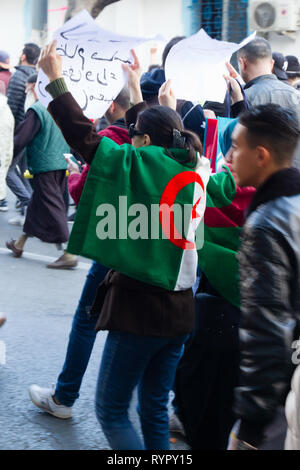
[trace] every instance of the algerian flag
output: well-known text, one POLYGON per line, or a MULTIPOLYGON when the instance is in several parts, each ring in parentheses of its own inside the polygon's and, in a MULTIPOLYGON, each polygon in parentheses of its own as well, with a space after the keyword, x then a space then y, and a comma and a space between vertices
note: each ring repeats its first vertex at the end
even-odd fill
POLYGON ((226 170, 212 175, 207 186, 207 205, 204 217, 204 244, 201 250, 198 251, 199 258, 198 262, 201 269, 204 273, 213 287, 226 299, 234 305, 239 307, 240 301, 237 253, 240 241, 240 234, 245 218, 245 210, 249 205, 256 189, 249 187, 241 188, 237 186, 228 167, 226 170))
POLYGON ((128 144, 120 146, 104 136, 100 143, 92 163, 80 202, 67 250, 69 252, 93 259, 106 266, 138 280, 170 290, 180 290, 190 288, 196 280, 197 250, 203 239, 197 240, 195 234, 204 213, 206 201, 206 188, 210 173, 209 163, 208 159, 198 157, 196 167, 185 162, 189 153, 182 149, 165 149, 157 146, 141 147, 137 149, 128 144))

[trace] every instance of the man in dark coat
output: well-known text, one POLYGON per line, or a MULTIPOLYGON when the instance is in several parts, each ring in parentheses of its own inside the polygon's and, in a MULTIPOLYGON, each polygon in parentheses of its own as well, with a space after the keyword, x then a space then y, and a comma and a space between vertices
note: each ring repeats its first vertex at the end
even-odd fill
MULTIPOLYGON (((254 186, 257 190, 249 207, 246 221, 242 231, 240 248, 238 254, 241 304, 240 343, 241 355, 239 385, 235 392, 234 412, 240 420, 240 428, 232 434, 231 449, 247 450, 272 448, 275 429, 277 434, 282 433, 282 448, 285 434, 285 425, 284 421, 271 425, 280 415, 280 407, 283 403, 289 388, 294 367, 292 361, 293 343, 299 334, 300 314, 300 280, 299 271, 300 261, 299 244, 300 222, 300 171, 292 167, 293 156, 300 134, 300 130, 296 114, 292 110, 273 104, 256 106, 240 116, 238 124, 233 132, 231 153, 228 159, 239 186, 254 186)), ((276 449, 280 450, 279 435, 276 449)))
MULTIPOLYGON (((25 116, 24 104, 26 95, 25 93, 26 83, 28 79, 36 70, 36 66, 40 53, 40 49, 36 44, 28 43, 24 47, 20 59, 19 64, 16 68, 15 74, 11 77, 7 91, 8 104, 10 107, 15 119, 15 126, 22 122, 25 116)), ((6 180, 7 184, 11 190, 21 202, 21 214, 23 215, 30 199, 32 191, 30 185, 23 175, 26 168, 25 154, 22 152, 14 158, 9 169, 6 180)), ((18 224, 18 220, 12 219, 9 223, 18 224)))

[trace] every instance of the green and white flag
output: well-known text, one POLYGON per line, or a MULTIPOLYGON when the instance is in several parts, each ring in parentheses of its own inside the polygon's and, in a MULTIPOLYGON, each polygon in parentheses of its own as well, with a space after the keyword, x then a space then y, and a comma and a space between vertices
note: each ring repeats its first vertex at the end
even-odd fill
POLYGON ((204 213, 206 201, 206 188, 210 174, 209 161, 203 157, 198 157, 196 166, 186 163, 188 152, 182 149, 170 149, 154 146, 135 148, 128 144, 119 145, 104 136, 100 143, 88 174, 69 241, 67 252, 83 255, 135 279, 170 290, 183 290, 191 287, 195 283, 197 264, 197 250, 203 242, 201 232, 198 240, 195 234, 204 213))

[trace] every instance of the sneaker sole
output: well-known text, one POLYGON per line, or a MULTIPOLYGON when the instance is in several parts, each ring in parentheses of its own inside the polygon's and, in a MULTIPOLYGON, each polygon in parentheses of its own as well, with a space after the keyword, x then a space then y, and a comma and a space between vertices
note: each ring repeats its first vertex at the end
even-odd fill
POLYGON ((8 208, 0 208, 0 212, 7 212, 8 210, 8 208))
POLYGON ((77 264, 73 266, 57 266, 47 265, 46 267, 49 269, 56 269, 67 270, 71 270, 77 267, 77 264))
POLYGON ((70 416, 63 416, 58 413, 54 412, 50 411, 52 410, 47 410, 38 404, 35 400, 31 394, 30 390, 29 389, 29 394, 30 398, 34 405, 44 412, 53 416, 60 419, 69 419, 72 417, 72 413, 70 416))

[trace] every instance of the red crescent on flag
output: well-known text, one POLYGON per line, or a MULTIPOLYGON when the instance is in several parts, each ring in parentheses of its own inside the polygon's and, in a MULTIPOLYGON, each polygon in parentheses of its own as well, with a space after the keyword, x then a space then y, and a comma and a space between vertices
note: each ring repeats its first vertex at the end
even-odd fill
MULTIPOLYGON (((174 176, 167 185, 161 197, 159 214, 160 218, 160 223, 164 234, 173 244, 184 250, 193 250, 195 247, 195 243, 187 240, 177 231, 174 220, 174 213, 172 207, 174 205, 178 192, 190 183, 199 183, 204 193, 205 189, 202 179, 199 174, 192 171, 185 171, 174 176), (167 216, 163 217, 164 211, 167 216), (166 223, 166 218, 169 223, 166 223), (166 213, 166 206, 168 206, 166 213)), ((201 196, 194 205, 192 209, 192 220, 199 217, 196 209, 201 199, 201 196)))

